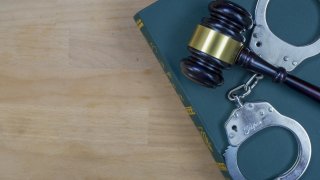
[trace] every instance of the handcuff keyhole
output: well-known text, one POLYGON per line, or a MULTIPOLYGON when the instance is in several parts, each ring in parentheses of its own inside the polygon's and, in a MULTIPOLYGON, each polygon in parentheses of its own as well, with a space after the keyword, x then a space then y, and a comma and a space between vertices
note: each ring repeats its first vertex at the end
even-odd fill
POLYGON ((261 47, 262 46, 262 42, 258 41, 256 44, 257 47, 261 47))
POLYGON ((233 127, 232 125, 232 130, 236 132, 238 132, 238 129, 236 125, 234 125, 233 127))

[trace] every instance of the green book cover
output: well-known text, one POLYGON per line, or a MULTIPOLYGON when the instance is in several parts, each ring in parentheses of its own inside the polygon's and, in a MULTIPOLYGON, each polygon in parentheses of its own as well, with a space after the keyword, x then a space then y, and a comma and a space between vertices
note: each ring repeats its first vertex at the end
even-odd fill
MULTIPOLYGON (((212 1, 208 0, 159 0, 136 14, 134 18, 138 27, 142 32, 150 46, 177 92, 191 117, 212 154, 218 166, 227 179, 231 179, 226 168, 223 155, 228 145, 224 125, 235 106, 235 105, 227 100, 226 93, 232 88, 242 83, 249 78, 252 74, 238 67, 234 67, 230 70, 224 72, 225 84, 217 89, 207 89, 188 80, 180 71, 180 60, 189 55, 186 47, 196 26, 200 22, 201 18, 209 15, 207 6, 212 1)), ((297 156, 297 142, 291 133, 281 128, 269 128, 251 138, 240 148, 238 160, 239 166, 243 174, 249 179, 271 179, 283 173, 293 165, 297 156)), ((308 169, 301 179, 320 179, 319 165, 320 161, 320 107, 318 103, 302 95, 283 85, 274 84, 270 78, 265 78, 245 101, 250 102, 257 102, 266 101, 273 105, 280 113, 296 120, 305 128, 310 137, 312 145, 312 159, 308 169)), ((320 31, 320 4, 317 0, 309 1, 298 1, 284 0, 279 2, 271 2, 268 8, 268 24, 279 37, 295 45, 304 45, 312 42, 320 31)), ((314 84, 320 86, 318 71, 320 67, 320 56, 318 55, 305 62, 291 73, 314 84)), ((249 10, 253 15, 257 0, 232 0, 249 10)))

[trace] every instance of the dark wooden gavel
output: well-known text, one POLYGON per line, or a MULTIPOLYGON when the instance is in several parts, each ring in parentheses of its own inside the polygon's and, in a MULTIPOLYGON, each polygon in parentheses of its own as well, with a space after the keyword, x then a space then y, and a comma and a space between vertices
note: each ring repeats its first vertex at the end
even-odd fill
POLYGON ((197 27, 193 36, 188 46, 188 49, 192 55, 186 58, 181 61, 181 69, 185 76, 186 76, 193 81, 209 88, 214 88, 222 85, 224 81, 222 73, 222 70, 230 67, 236 64, 241 66, 246 69, 256 73, 265 75, 271 77, 275 83, 283 83, 292 88, 320 102, 320 88, 296 77, 287 73, 287 72, 283 67, 278 68, 270 64, 264 60, 247 47, 244 47, 245 37, 241 34, 252 28, 253 22, 251 14, 238 5, 229 1, 214 1, 209 4, 210 16, 211 17, 203 18, 201 22, 197 27))

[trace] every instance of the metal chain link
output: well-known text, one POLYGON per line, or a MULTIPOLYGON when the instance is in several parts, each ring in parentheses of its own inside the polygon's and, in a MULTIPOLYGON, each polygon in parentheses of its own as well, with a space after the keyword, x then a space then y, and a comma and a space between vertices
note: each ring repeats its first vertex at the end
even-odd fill
POLYGON ((230 91, 228 94, 228 99, 233 102, 236 102, 239 106, 243 106, 242 105, 241 99, 243 99, 249 95, 251 94, 252 90, 256 87, 260 80, 261 80, 265 77, 263 75, 259 74, 254 74, 246 83, 239 86, 231 90, 230 91))

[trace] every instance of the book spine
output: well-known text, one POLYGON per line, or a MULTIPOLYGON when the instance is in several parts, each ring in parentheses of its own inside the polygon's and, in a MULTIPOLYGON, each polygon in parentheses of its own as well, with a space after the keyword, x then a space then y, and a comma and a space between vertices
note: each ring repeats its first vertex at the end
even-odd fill
POLYGON ((138 12, 138 14, 134 16, 134 19, 138 27, 144 36, 149 45, 162 67, 167 76, 176 92, 180 98, 182 103, 183 103, 187 112, 193 121, 195 125, 199 131, 201 136, 202 137, 204 142, 207 146, 212 155, 215 160, 218 167, 227 180, 231 178, 227 170, 223 157, 222 158, 219 154, 214 152, 218 152, 215 148, 215 147, 212 140, 208 135, 206 128, 201 121, 196 111, 192 106, 190 102, 184 92, 181 88, 181 86, 167 62, 161 54, 158 49, 156 45, 148 31, 142 19, 138 12))

